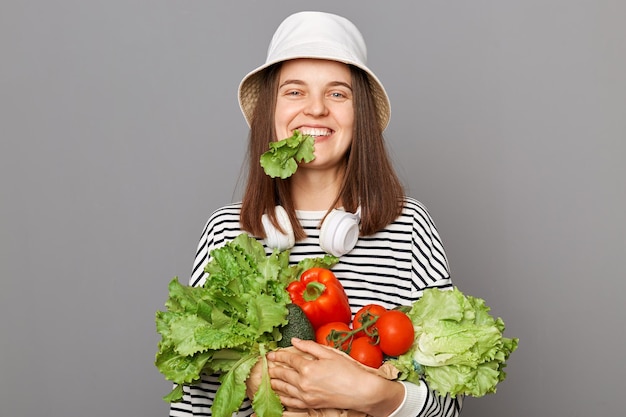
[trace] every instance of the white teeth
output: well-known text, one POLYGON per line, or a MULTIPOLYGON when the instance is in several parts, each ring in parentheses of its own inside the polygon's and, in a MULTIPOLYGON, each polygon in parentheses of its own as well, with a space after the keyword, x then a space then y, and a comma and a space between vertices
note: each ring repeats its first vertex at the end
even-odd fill
POLYGON ((303 135, 316 136, 328 136, 333 132, 329 129, 323 128, 308 128, 306 129, 300 129, 300 131, 303 135))

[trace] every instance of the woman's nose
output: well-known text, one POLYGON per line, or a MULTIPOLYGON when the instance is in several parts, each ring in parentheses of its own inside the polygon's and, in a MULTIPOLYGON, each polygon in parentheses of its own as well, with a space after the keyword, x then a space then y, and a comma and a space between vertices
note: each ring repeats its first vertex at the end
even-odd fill
POLYGON ((328 113, 328 109, 324 100, 323 96, 316 96, 311 95, 309 99, 305 108, 305 114, 317 117, 323 116, 328 113))

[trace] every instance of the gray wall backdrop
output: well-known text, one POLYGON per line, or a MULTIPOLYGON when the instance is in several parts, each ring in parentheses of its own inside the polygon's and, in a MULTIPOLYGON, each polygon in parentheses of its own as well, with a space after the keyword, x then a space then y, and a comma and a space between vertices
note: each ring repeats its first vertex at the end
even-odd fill
POLYGON ((305 9, 335 11, 352 19, 362 30, 369 44, 371 66, 387 86, 394 111, 386 136, 408 191, 429 207, 444 239, 456 284, 467 293, 483 298, 507 324, 507 335, 521 338, 519 350, 510 357, 508 378, 494 395, 467 401, 463 416, 624 416, 625 336, 626 178, 626 3, 620 0, 430 1, 382 2, 346 1, 69 1, 1 1, 0 10, 0 415, 9 417, 165 416, 168 408, 160 399, 171 387, 152 365, 157 343, 153 314, 164 306, 167 283, 175 274, 187 278, 202 225, 212 210, 239 198, 238 186, 247 130, 236 101, 236 88, 243 75, 262 61, 272 32, 285 15, 305 9))

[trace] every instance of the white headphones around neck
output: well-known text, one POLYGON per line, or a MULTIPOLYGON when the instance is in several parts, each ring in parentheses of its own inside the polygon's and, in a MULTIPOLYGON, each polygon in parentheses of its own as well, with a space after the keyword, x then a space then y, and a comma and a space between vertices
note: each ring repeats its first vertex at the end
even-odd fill
MULTIPOLYGON (((351 251, 355 246, 359 236, 360 208, 356 213, 351 213, 341 210, 333 209, 326 217, 321 225, 319 243, 320 247, 326 252, 334 256, 339 257, 351 251)), ((267 214, 262 215, 262 222, 266 235, 265 242, 268 247, 279 250, 286 250, 292 248, 295 243, 293 228, 285 209, 281 206, 276 206, 275 211, 276 217, 279 224, 286 233, 281 233, 271 222, 267 214)))

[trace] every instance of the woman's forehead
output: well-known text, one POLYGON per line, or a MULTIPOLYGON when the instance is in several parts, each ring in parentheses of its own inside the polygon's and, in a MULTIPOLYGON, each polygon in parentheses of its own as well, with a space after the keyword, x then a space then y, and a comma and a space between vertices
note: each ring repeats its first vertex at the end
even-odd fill
POLYGON ((331 75, 350 79, 351 75, 349 66, 344 63, 336 61, 310 58, 300 58, 283 62, 280 69, 280 78, 282 79, 296 75, 301 74, 302 76, 310 74, 313 75, 331 75))

